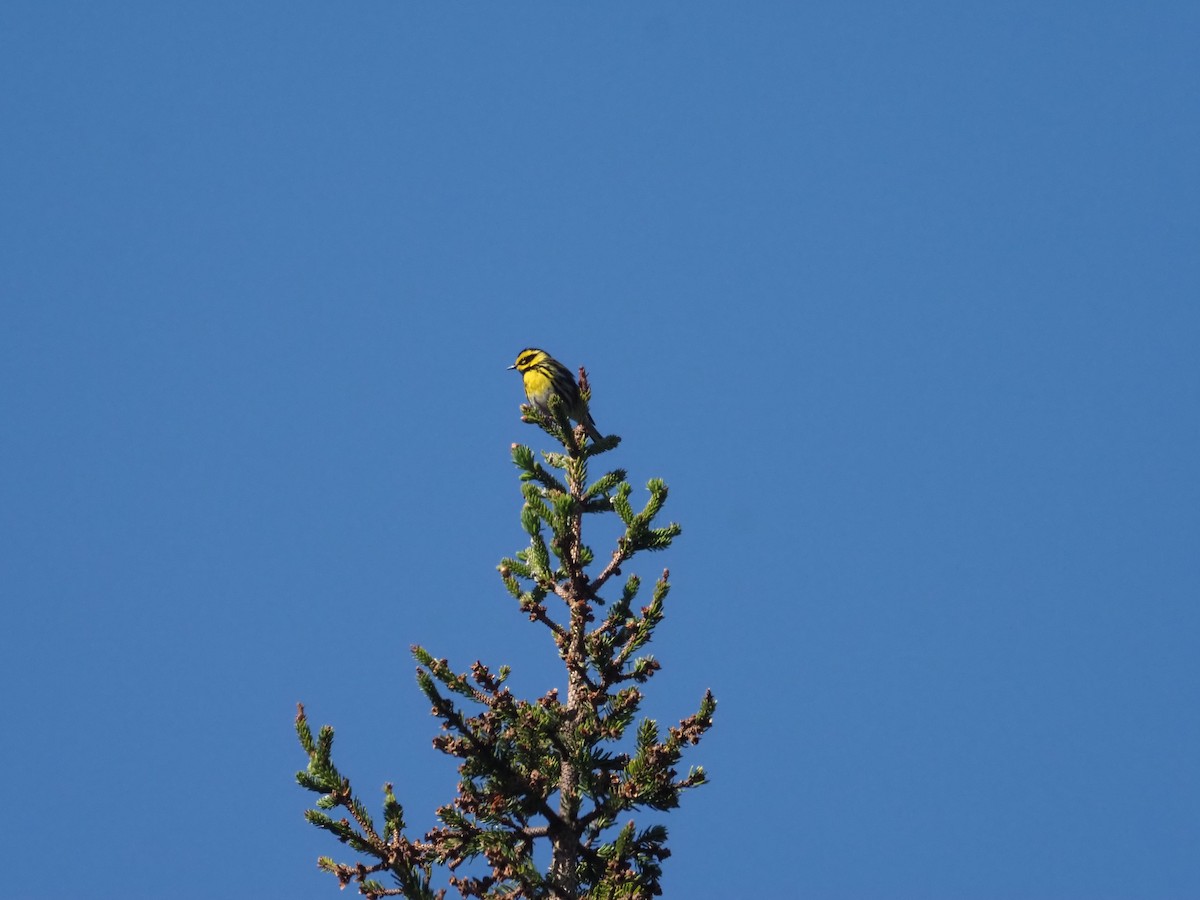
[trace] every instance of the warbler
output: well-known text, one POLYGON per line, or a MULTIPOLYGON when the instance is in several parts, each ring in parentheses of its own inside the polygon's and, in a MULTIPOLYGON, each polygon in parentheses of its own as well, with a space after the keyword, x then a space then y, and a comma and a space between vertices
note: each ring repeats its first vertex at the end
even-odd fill
POLYGON ((549 403, 551 396, 557 395, 567 416, 582 425, 594 442, 603 440, 581 395, 575 379, 567 368, 543 350, 536 348, 526 348, 519 353, 514 365, 508 368, 522 374, 525 394, 530 403, 546 416, 550 416, 549 403))

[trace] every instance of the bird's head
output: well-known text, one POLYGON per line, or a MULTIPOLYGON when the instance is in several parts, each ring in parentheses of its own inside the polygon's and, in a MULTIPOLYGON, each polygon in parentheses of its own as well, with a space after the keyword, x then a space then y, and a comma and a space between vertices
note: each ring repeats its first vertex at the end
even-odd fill
POLYGON ((510 370, 516 370, 523 373, 549 358, 549 355, 543 350, 536 348, 528 348, 523 350, 518 354, 515 364, 509 367, 510 370))

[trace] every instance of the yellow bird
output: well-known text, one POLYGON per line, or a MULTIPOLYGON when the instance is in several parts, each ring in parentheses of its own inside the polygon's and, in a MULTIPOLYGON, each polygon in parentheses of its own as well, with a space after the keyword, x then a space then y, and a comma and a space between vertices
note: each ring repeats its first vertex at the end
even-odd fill
POLYGON ((557 395, 567 416, 582 425, 594 442, 603 440, 581 395, 575 379, 569 370, 543 350, 536 348, 526 348, 519 353, 514 365, 509 367, 522 375, 525 394, 530 403, 544 415, 550 418, 549 402, 551 397, 557 395))

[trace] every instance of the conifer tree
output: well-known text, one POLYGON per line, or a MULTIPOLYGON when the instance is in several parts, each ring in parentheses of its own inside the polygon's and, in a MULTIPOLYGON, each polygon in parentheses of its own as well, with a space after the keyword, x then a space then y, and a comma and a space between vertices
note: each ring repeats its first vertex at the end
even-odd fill
MULTIPOLYGON (((654 719, 644 718, 636 725, 644 685, 661 667, 651 655, 640 655, 663 618, 670 574, 664 569, 647 604, 634 609, 642 582, 631 574, 610 604, 603 597, 628 561, 642 552, 665 550, 680 532, 678 524, 654 525, 668 494, 665 483, 652 478, 644 508, 635 512, 625 471, 616 468, 588 484, 588 461, 618 446, 616 435, 588 445, 582 426, 573 429, 556 397, 545 416, 526 404, 521 415, 563 446, 563 452, 542 452, 540 461, 531 448, 514 443, 511 456, 521 475, 522 523, 530 545, 499 564, 500 577, 520 612, 545 629, 566 669, 566 698, 554 687, 533 701, 516 698, 505 685, 510 667, 490 668, 477 661, 463 674, 419 646, 413 646, 418 682, 441 726, 433 746, 460 761, 458 796, 437 810, 438 824, 420 838, 410 837, 391 783, 384 787, 381 831, 332 759, 333 729, 324 725, 315 738, 300 705, 295 727, 309 763, 296 777, 301 786, 321 795, 305 817, 366 859, 345 863, 321 856, 317 865, 368 897, 443 898, 447 888, 435 888, 435 873, 463 897, 562 900, 611 900, 660 896, 661 862, 669 856, 662 824, 637 825, 630 815, 641 810, 667 811, 678 805, 682 791, 706 782, 702 766, 677 771, 686 745, 696 744, 711 725, 716 702, 707 690, 697 711, 662 734, 654 719), (594 553, 583 541, 583 521, 609 512, 618 515, 625 528, 609 558, 593 573, 594 553)), ((580 369, 580 385, 585 401, 590 397, 585 373, 580 369)))

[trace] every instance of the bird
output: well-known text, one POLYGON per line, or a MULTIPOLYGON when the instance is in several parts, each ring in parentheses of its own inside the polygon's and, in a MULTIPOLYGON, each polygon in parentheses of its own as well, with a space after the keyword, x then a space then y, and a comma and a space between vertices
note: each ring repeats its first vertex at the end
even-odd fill
POLYGON ((544 415, 550 417, 549 401, 552 396, 557 395, 567 416, 582 425, 594 442, 603 441, 602 437, 580 393, 577 383, 569 370, 545 351, 538 348, 526 348, 519 353, 514 364, 508 368, 517 371, 522 375, 525 394, 530 403, 544 415))

